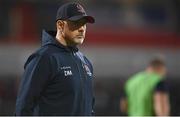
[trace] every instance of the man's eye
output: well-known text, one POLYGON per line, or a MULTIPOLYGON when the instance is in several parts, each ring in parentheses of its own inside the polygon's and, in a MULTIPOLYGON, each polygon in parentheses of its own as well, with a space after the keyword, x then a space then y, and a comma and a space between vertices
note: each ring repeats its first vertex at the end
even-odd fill
POLYGON ((78 26, 78 24, 79 23, 75 22, 70 23, 73 25, 71 26, 78 26))
POLYGON ((70 24, 71 22, 71 26, 76 27, 82 26, 86 24, 86 21, 71 21, 70 24))

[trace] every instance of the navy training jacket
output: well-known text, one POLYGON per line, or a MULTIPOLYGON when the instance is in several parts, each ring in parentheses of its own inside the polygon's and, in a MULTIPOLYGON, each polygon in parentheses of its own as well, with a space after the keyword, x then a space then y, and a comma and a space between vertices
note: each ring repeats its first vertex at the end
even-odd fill
POLYGON ((52 115, 50 116, 57 115, 79 115, 77 116, 86 115, 93 115, 93 106, 94 101, 92 84, 93 76, 93 68, 91 64, 87 58, 81 53, 79 51, 76 47, 66 47, 60 44, 54 37, 55 33, 51 32, 47 32, 43 29, 42 44, 39 50, 38 50, 29 57, 24 66, 25 70, 21 82, 16 102, 16 106, 15 115, 52 115))

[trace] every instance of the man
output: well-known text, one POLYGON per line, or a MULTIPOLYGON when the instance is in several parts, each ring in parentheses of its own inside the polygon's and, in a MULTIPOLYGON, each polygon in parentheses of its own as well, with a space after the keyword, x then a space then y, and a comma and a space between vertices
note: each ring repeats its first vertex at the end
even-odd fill
POLYGON ((93 68, 91 64, 87 58, 80 52, 76 46, 83 43, 85 37, 86 29, 86 23, 94 23, 95 21, 92 16, 87 16, 82 6, 78 3, 66 3, 59 8, 57 12, 56 23, 57 32, 49 32, 43 31, 42 40, 42 45, 39 50, 34 53, 30 56, 25 64, 25 69, 23 77, 21 83, 19 92, 17 97, 16 106, 16 115, 49 115, 53 116, 60 115, 67 115, 71 116, 76 115, 82 116, 83 115, 92 115, 93 111, 93 104, 94 102, 92 86, 93 74, 93 68))
POLYGON ((170 111, 168 96, 167 88, 163 79, 161 79, 165 76, 166 72, 166 69, 165 64, 163 60, 159 58, 156 58, 152 60, 146 70, 136 74, 129 79, 125 85, 125 97, 122 98, 120 102, 120 107, 122 112, 126 112, 129 116, 154 116, 152 115, 161 116, 168 116, 169 114, 169 109, 170 111))

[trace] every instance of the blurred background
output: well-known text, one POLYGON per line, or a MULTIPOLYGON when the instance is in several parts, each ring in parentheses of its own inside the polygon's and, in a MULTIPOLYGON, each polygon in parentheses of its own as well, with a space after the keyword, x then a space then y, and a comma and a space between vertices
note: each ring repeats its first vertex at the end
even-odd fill
MULTIPOLYGON (((148 61, 156 55, 164 55, 168 69, 167 79, 170 93, 171 115, 180 115, 180 34, 180 0, 78 0, 85 8, 88 14, 93 15, 96 19, 96 24, 88 24, 87 29, 87 33, 85 43, 79 49, 93 62, 95 75, 94 85, 96 101, 95 107, 96 115, 122 115, 119 109, 119 101, 123 93, 123 87, 126 80, 133 74, 144 69, 147 65, 148 61)), ((18 87, 23 71, 23 66, 28 56, 40 46, 42 29, 51 30, 55 30, 55 17, 58 6, 70 0, 1 0, 0 3, 0 115, 13 115, 18 87)))

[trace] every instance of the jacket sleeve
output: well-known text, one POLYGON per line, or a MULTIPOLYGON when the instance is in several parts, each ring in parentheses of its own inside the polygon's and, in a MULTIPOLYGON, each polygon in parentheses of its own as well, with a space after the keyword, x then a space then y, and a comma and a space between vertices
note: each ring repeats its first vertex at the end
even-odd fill
POLYGON ((33 115, 33 113, 34 109, 37 104, 39 97, 40 99, 40 94, 41 94, 49 77, 50 77, 51 71, 50 61, 48 57, 46 56, 38 55, 32 58, 32 59, 27 61, 27 66, 26 64, 25 70, 23 76, 22 80, 21 78, 21 83, 20 85, 18 94, 16 102, 16 106, 15 115, 33 115))

